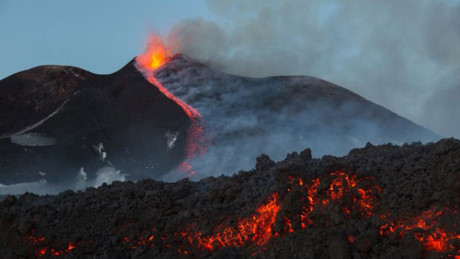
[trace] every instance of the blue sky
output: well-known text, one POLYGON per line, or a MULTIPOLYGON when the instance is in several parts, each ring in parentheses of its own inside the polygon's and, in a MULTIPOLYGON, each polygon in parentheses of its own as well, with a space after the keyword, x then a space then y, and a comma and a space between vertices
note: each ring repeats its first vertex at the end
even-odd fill
POLYGON ((118 69, 143 50, 143 44, 150 30, 162 33, 167 33, 171 27, 183 18, 208 17, 209 13, 204 0, 170 0, 166 1, 150 0, 121 1, 117 0, 81 0, 77 1, 59 0, 0 0, 0 33, 1 37, 0 46, 0 79, 18 71, 45 64, 53 64, 77 66, 98 73, 111 73, 118 69))
POLYGON ((143 45, 150 31, 166 34, 174 26, 183 30, 179 34, 187 44, 180 52, 214 67, 236 74, 254 76, 283 75, 308 75, 318 77, 345 87, 399 114, 444 136, 459 136, 460 128, 458 97, 460 89, 460 0, 425 0, 383 1, 355 0, 351 1, 331 0, 292 0, 286 1, 270 0, 85 0, 0 0, 0 79, 12 74, 35 66, 51 64, 76 66, 100 74, 115 72, 144 50, 143 45))

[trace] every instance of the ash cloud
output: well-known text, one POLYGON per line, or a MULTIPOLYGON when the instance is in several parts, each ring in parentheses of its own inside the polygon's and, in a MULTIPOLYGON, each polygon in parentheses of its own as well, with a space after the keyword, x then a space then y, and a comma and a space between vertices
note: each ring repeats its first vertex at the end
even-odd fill
POLYGON ((231 73, 257 77, 275 75, 309 75, 325 79, 341 85, 418 123, 444 136, 460 137, 460 123, 454 119, 460 117, 457 98, 460 93, 460 1, 454 0, 433 1, 425 0, 391 1, 306 1, 300 0, 284 1, 208 0, 208 5, 215 17, 214 21, 199 19, 184 20, 174 27, 168 39, 176 53, 183 53, 192 58, 231 73))
MULTIPOLYGON (((184 56, 177 56, 154 72, 154 76, 173 94, 198 110, 203 117, 206 138, 209 142, 205 153, 188 161, 200 177, 234 173, 238 171, 251 169, 257 156, 264 152, 276 161, 285 158, 287 153, 294 151, 300 152, 307 147, 311 148, 315 157, 326 155, 345 155, 350 149, 364 146, 369 141, 375 144, 391 143, 400 145, 405 142, 437 140, 438 136, 345 89, 316 78, 305 76, 254 78, 235 76, 204 66, 184 56)), ((168 181, 177 180, 185 176, 179 172, 173 171, 161 179, 168 181)))

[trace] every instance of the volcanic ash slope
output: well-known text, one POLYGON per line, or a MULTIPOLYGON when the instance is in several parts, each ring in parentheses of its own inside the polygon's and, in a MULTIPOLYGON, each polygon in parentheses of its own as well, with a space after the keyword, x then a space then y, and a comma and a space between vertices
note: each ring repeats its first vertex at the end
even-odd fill
POLYGON ((299 151, 308 146, 314 151, 313 156, 318 157, 326 154, 343 155, 352 148, 362 147, 369 141, 375 144, 401 144, 416 141, 426 142, 439 140, 438 136, 406 119, 346 89, 323 80, 307 76, 278 76, 262 78, 249 78, 228 74, 196 62, 182 55, 176 55, 154 73, 156 78, 172 93, 199 111, 202 115, 208 147, 205 153, 190 162, 194 170, 203 176, 212 175, 229 174, 241 169, 250 169, 255 158, 261 153, 267 154, 276 161, 282 159, 285 154, 294 150, 299 151))

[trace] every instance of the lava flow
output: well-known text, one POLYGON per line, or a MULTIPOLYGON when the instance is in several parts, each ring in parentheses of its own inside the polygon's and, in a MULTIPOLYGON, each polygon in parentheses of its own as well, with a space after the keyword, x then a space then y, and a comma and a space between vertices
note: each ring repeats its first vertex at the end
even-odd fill
POLYGON ((66 248, 59 249, 48 246, 46 243, 45 237, 37 234, 36 231, 32 231, 27 237, 34 247, 34 256, 38 258, 40 258, 47 255, 50 256, 50 255, 55 256, 62 256, 66 255, 77 247, 77 243, 68 242, 68 244, 66 248))
POLYGON ((219 249, 223 247, 241 247, 249 244, 257 246, 264 246, 274 235, 272 228, 281 205, 279 203, 278 198, 278 194, 274 193, 269 202, 258 207, 254 215, 250 217, 244 218, 238 221, 236 225, 223 228, 221 226, 217 227, 213 235, 205 236, 199 232, 192 233, 192 240, 196 240, 198 247, 206 248, 211 251, 215 249, 219 249))
POLYGON ((460 245, 460 234, 454 232, 445 227, 442 227, 442 222, 448 220, 447 218, 459 212, 455 209, 451 209, 447 207, 443 208, 433 207, 424 211, 419 215, 411 218, 395 221, 388 220, 390 215, 380 215, 383 220, 389 222, 380 227, 380 236, 387 236, 393 233, 397 233, 401 237, 409 234, 413 235, 415 239, 422 243, 427 251, 444 252, 451 253, 452 256, 455 252, 460 258, 460 248, 457 247, 460 245))
MULTIPOLYGON (((273 193, 248 216, 229 215, 225 220, 212 223, 214 227, 210 229, 194 220, 179 223, 176 227, 160 229, 154 226, 144 230, 140 233, 126 235, 121 233, 130 227, 123 227, 120 234, 120 242, 122 250, 128 252, 140 248, 157 250, 170 249, 179 255, 197 256, 208 253, 213 253, 225 248, 235 248, 248 249, 253 256, 264 251, 271 240, 286 237, 293 232, 309 231, 340 222, 349 220, 354 221, 358 219, 381 219, 381 225, 375 225, 375 230, 380 232, 380 238, 400 238, 410 235, 424 246, 425 250, 453 257, 460 258, 460 234, 456 231, 458 227, 453 220, 458 214, 458 207, 432 207, 417 216, 399 219, 386 212, 382 214, 377 212, 376 205, 383 190, 375 183, 375 178, 371 176, 361 177, 342 171, 336 171, 318 177, 312 178, 288 176, 280 181, 280 189, 273 193)), ((57 249, 50 247, 44 237, 32 232, 28 237, 34 248, 34 254, 38 257, 46 255, 65 255, 83 243, 68 243, 68 247, 57 249)), ((347 237, 348 243, 353 246, 358 242, 350 232, 347 237)))
MULTIPOLYGON (((138 247, 147 246, 153 247, 159 240, 167 249, 173 246, 164 240, 175 240, 173 245, 179 246, 176 253, 184 255, 190 254, 195 249, 202 250, 215 251, 225 247, 229 248, 236 247, 252 246, 259 249, 263 249, 264 245, 272 238, 279 235, 273 231, 273 226, 281 206, 278 193, 274 193, 266 203, 260 205, 251 216, 242 218, 235 223, 225 227, 221 224, 216 227, 210 234, 206 234, 200 231, 195 230, 192 224, 185 226, 183 230, 179 232, 172 232, 166 231, 161 234, 142 235, 133 239, 126 237, 122 238, 123 249, 128 248, 135 251, 138 247), (160 237, 157 241, 153 238, 158 236, 160 237)), ((155 228, 151 231, 155 232, 155 228)))
POLYGON ((314 210, 322 211, 329 209, 332 203, 339 204, 343 213, 349 217, 352 213, 361 217, 369 217, 373 215, 374 206, 376 198, 376 194, 381 192, 381 187, 369 183, 374 179, 370 176, 359 180, 356 175, 346 173, 341 171, 337 171, 329 174, 329 176, 322 178, 315 178, 307 182, 301 178, 288 177, 289 186, 286 190, 288 193, 295 189, 302 196, 301 200, 304 204, 298 212, 291 216, 286 216, 283 220, 285 224, 284 232, 294 232, 292 221, 297 223, 298 228, 303 229, 308 225, 312 225, 314 220, 311 215, 314 210), (321 183, 323 186, 320 188, 321 183))
POLYGON ((277 232, 274 227, 283 204, 278 193, 273 193, 267 202, 259 205, 251 216, 242 218, 231 224, 220 223, 209 234, 197 230, 192 223, 186 224, 183 229, 172 232, 167 230, 162 232, 145 233, 133 239, 123 238, 123 247, 134 250, 141 246, 151 246, 158 245, 153 238, 158 236, 163 246, 172 249, 172 245, 164 240, 174 240, 178 254, 186 255, 204 250, 212 252, 222 248, 243 247, 251 247, 257 253, 263 250, 271 239, 284 236, 313 224, 313 220, 310 216, 314 210, 322 211, 327 210, 334 203, 339 204, 342 208, 343 213, 348 216, 355 215, 363 217, 368 217, 374 214, 375 194, 382 191, 379 187, 370 183, 374 179, 370 177, 360 179, 355 175, 339 171, 330 173, 327 177, 315 178, 309 181, 300 178, 288 177, 288 187, 284 196, 288 195, 294 189, 301 194, 304 205, 301 210, 292 215, 283 218, 283 231, 277 232), (323 192, 320 187, 321 183, 328 183, 323 192), (294 221, 298 223, 296 227, 292 226, 294 221))
MULTIPOLYGON (((139 55, 136 59, 138 67, 143 73, 148 81, 167 97, 179 105, 189 118, 191 122, 187 133, 186 154, 186 160, 188 160, 198 155, 202 154, 205 150, 205 141, 204 132, 201 120, 202 116, 198 111, 173 94, 155 77, 154 72, 166 62, 171 54, 170 48, 166 45, 161 37, 150 35, 149 42, 145 52, 139 55)), ((195 173, 187 161, 185 161, 179 166, 179 170, 184 171, 187 175, 185 176, 193 176, 195 173)))

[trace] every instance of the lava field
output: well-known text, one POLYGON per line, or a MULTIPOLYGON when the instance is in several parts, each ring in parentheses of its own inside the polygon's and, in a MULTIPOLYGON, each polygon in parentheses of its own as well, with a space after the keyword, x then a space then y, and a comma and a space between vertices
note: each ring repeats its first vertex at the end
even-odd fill
POLYGON ((0 252, 3 258, 51 258, 56 257, 79 258, 169 258, 173 257, 248 258, 454 258, 460 259, 460 140, 444 139, 436 143, 374 146, 369 143, 364 148, 351 150, 345 157, 324 156, 320 159, 312 159, 310 150, 288 154, 285 160, 276 163, 265 155, 258 156, 255 169, 230 176, 210 177, 194 182, 186 179, 173 183, 145 180, 135 182, 120 182, 76 192, 66 191, 56 195, 40 196, 28 193, 19 196, 7 196, 0 205, 0 252))

